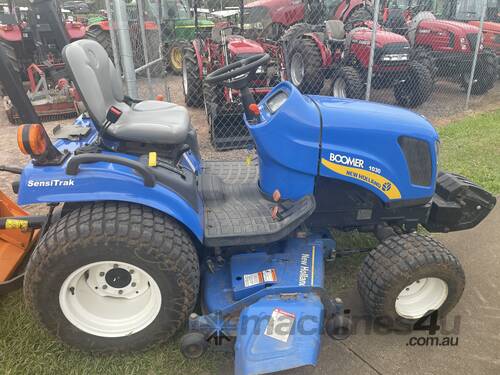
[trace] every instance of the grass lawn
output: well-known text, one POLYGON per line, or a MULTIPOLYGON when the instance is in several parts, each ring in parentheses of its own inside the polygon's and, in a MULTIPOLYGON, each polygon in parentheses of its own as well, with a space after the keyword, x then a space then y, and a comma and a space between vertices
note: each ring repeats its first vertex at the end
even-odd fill
MULTIPOLYGON (((121 356, 91 356, 69 348, 55 341, 43 330, 37 326, 24 306, 21 293, 17 292, 0 298, 0 374, 118 374, 197 374, 232 373, 231 357, 221 353, 209 353, 199 361, 186 361, 178 350, 178 337, 170 343, 144 353, 121 356)), ((463 174, 496 194, 500 194, 500 110, 470 117, 438 129, 441 139, 441 168, 463 174)), ((327 265, 327 273, 336 277, 326 279, 326 286, 332 294, 338 295, 355 286, 356 275, 363 256, 357 256, 339 258, 335 263, 327 265)), ((337 237, 340 249, 371 246, 374 241, 370 236, 353 233, 339 233, 337 237)))

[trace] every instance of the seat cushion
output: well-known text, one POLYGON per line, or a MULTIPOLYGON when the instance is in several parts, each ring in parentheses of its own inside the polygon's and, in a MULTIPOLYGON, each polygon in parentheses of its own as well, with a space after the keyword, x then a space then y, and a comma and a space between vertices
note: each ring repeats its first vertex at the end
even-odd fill
POLYGON ((136 104, 131 107, 124 103, 120 103, 116 105, 123 113, 117 122, 108 128, 107 133, 116 138, 122 140, 135 142, 161 144, 178 144, 185 141, 190 129, 190 120, 188 112, 184 107, 171 103, 161 101, 147 100, 136 104))

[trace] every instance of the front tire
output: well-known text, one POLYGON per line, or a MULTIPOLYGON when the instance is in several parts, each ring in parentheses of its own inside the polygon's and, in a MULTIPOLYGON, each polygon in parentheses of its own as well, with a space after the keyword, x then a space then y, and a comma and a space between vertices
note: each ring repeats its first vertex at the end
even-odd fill
POLYGON ((404 81, 396 84, 394 87, 394 96, 399 105, 406 107, 413 108, 423 104, 432 94, 434 86, 434 82, 430 70, 422 64, 415 61, 413 61, 408 64, 408 68, 406 72, 404 81))
POLYGON ((358 289, 365 306, 370 314, 381 324, 397 330, 410 328, 421 318, 434 310, 439 310, 439 314, 442 318, 457 304, 463 292, 465 284, 464 272, 458 259, 441 244, 432 238, 428 236, 413 233, 390 237, 385 240, 366 257, 363 264, 358 277, 358 289))
POLYGON ((290 42, 290 49, 287 60, 288 70, 288 79, 304 94, 318 94, 323 86, 324 82, 324 77, 322 73, 322 69, 323 61, 319 47, 312 38, 306 36, 302 36, 290 42))
MULTIPOLYGON (((494 86, 497 79, 497 71, 498 69, 496 55, 490 51, 486 51, 478 56, 474 79, 472 84, 471 91, 471 95, 482 95, 488 92, 494 86)), ((466 90, 468 89, 470 73, 461 75, 461 86, 466 90)))
POLYGON ((357 70, 350 66, 341 66, 335 73, 332 80, 332 96, 342 98, 363 99, 365 95, 364 84, 357 70))
POLYGON ((165 341, 174 334, 185 321, 194 308, 199 286, 199 269, 197 253, 190 237, 179 224, 164 214, 144 206, 119 202, 100 202, 92 204, 85 204, 64 216, 50 227, 47 233, 40 241, 27 267, 24 288, 25 300, 37 319, 54 335, 69 345, 92 352, 124 352, 145 349, 152 345, 165 341))

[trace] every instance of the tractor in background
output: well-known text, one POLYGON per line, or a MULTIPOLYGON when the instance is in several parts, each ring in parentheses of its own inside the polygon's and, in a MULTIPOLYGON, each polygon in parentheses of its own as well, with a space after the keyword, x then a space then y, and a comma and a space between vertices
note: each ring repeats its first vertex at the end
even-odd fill
MULTIPOLYGON (((147 47, 151 54, 149 61, 159 58, 160 43, 166 58, 166 67, 175 73, 180 74, 182 70, 182 48, 195 38, 195 22, 199 23, 197 28, 210 30, 213 26, 213 22, 205 19, 194 20, 188 6, 181 0, 146 0, 144 4, 146 38, 151 45, 147 47), (161 42, 158 35, 161 26, 161 42), (160 25, 157 24, 160 19, 160 25)), ((109 21, 105 19, 101 19, 87 26, 87 38, 95 40, 101 44, 112 57, 112 52, 109 21)), ((135 1, 128 1, 127 6, 127 11, 129 15, 129 26, 132 30, 131 35, 139 35, 137 28, 138 26, 137 7, 135 1)), ((140 38, 132 38, 132 45, 134 61, 136 67, 144 65, 143 51, 140 38)))
MULTIPOLYGON (((370 20, 373 15, 372 9, 363 2, 334 1, 323 4, 322 14, 331 20, 315 25, 297 24, 288 29, 281 39, 285 50, 287 78, 304 93, 319 94, 328 78, 332 82, 328 93, 334 96, 362 99, 365 95, 370 53, 370 43, 373 24, 370 20)), ((375 89, 393 87, 395 98, 398 104, 408 107, 417 107, 429 98, 433 90, 433 83, 431 72, 421 63, 410 60, 410 45, 403 36, 379 28, 376 37, 376 49, 374 60, 372 84, 375 89)))
MULTIPOLYGON (((212 72, 236 61, 266 52, 267 50, 260 42, 249 39, 241 35, 244 25, 237 25, 230 21, 222 21, 215 24, 210 33, 197 32, 197 36, 190 45, 185 47, 183 53, 182 74, 183 90, 186 105, 198 107, 204 106, 210 131, 210 142, 216 150, 224 150, 234 148, 244 148, 252 143, 250 135, 244 124, 242 116, 243 110, 239 90, 217 85, 204 84, 205 77, 212 72)), ((259 67, 250 81, 250 91, 256 98, 262 98, 270 91, 272 87, 281 81, 280 70, 273 60, 265 66, 259 67)), ((240 17, 240 22, 244 18, 240 17)))
POLYGON ((75 21, 70 17, 64 19, 63 15, 56 2, 52 0, 33 0, 29 8, 23 8, 17 7, 14 1, 9 1, 8 12, 0 15, 0 47, 5 58, 2 65, 4 69, 0 80, 2 85, 2 95, 6 95, 3 103, 8 118, 11 123, 19 122, 23 116, 23 112, 32 112, 27 107, 33 106, 37 116, 49 120, 75 116, 82 109, 76 105, 79 101, 66 76, 65 66, 61 57, 61 51, 64 46, 75 40, 83 38, 85 34, 85 28, 82 23, 75 21), (23 87, 22 81, 28 81, 27 86, 23 87), (28 100, 24 98, 27 90, 28 100), (20 85, 21 89, 13 88, 20 85))
MULTIPOLYGON (((435 1, 421 0, 388 0, 383 3, 382 10, 382 22, 386 28, 405 36, 411 44, 413 57, 425 65, 432 71, 435 77, 456 81, 464 90, 468 87, 473 58, 477 39, 479 35, 479 28, 475 25, 441 18, 442 14, 435 1)), ((471 93, 475 95, 481 95, 487 93, 494 85, 497 75, 497 63, 495 54, 490 50, 484 48, 484 41, 480 45, 478 60, 475 72, 471 93)))
MULTIPOLYGON (((495 54, 497 58, 498 77, 500 78, 500 19, 499 0, 488 0, 484 23, 483 24, 483 44, 485 49, 487 49, 495 54)), ((455 0, 449 0, 445 2, 442 12, 443 18, 467 23, 478 27, 480 26, 481 10, 481 3, 472 1, 470 2, 458 2, 455 0)))

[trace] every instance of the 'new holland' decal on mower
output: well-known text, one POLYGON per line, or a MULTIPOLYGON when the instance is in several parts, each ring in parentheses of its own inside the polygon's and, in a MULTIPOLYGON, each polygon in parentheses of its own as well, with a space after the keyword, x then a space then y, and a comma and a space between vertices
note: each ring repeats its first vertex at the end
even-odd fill
MULTIPOLYGON (((321 162, 326 167, 334 172, 347 177, 362 181, 371 185, 379 190, 390 199, 401 199, 401 194, 396 185, 384 177, 378 174, 358 168, 345 165, 341 165, 322 158, 321 162)), ((357 163, 358 165, 363 166, 363 161, 357 163)), ((353 159, 357 161, 361 159, 353 159)))

